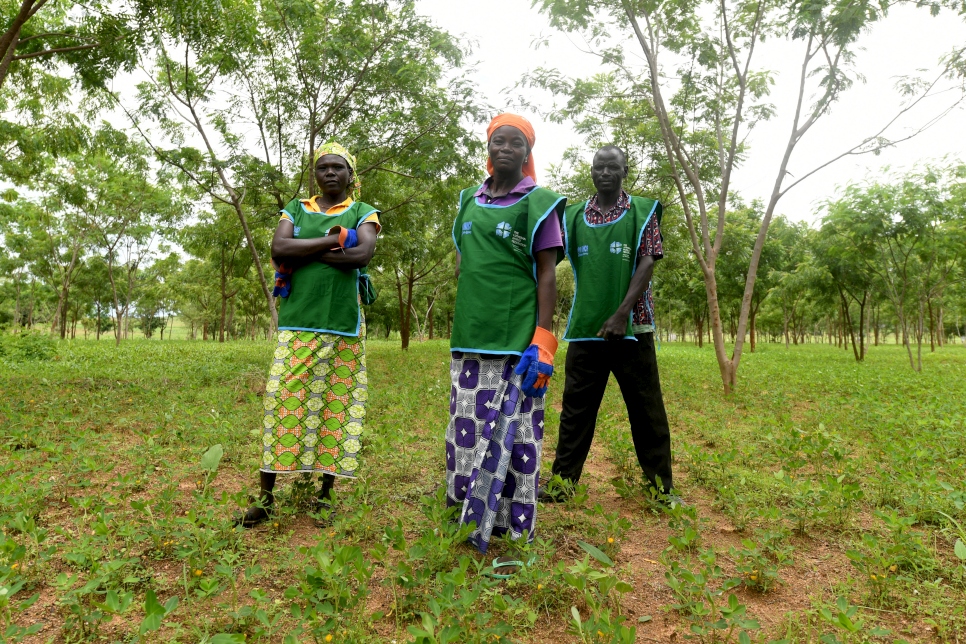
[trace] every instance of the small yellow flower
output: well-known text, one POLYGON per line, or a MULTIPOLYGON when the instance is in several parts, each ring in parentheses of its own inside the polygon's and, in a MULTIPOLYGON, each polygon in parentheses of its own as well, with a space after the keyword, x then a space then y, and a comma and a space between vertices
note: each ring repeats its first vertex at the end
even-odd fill
POLYGON ((330 642, 334 639, 333 638, 331 634, 327 634, 324 639, 325 639, 326 642, 330 642))
POLYGON ((757 575, 751 575, 750 578, 751 581, 757 581, 758 577, 757 575))
POLYGON ((273 525, 274 528, 278 528, 279 527, 279 523, 278 522, 274 522, 273 525))
POLYGON ((29 399, 29 403, 32 404, 35 402, 32 398, 30 401, 29 399))
POLYGON ((877 575, 873 573, 873 574, 870 575, 870 579, 874 581, 877 580, 877 575))
POLYGON ((543 585, 538 583, 537 588, 538 591, 543 589, 543 585))
POLYGON ((330 531, 328 534, 329 537, 334 537, 336 533, 334 532, 336 531, 330 531))
POLYGON ((897 565, 894 564, 889 567, 889 571, 894 573, 897 572, 897 565))
POLYGON ((615 541, 613 537, 608 537, 607 541, 609 544, 613 544, 615 541))
POLYGON ((600 630, 598 630, 597 633, 598 637, 602 638, 604 637, 604 633, 600 630))
POLYGON ((201 576, 202 574, 202 570, 200 569, 196 569, 194 572, 195 576, 201 576))
POLYGON ((19 567, 19 563, 15 563, 10 567, 14 570, 18 569, 19 567))

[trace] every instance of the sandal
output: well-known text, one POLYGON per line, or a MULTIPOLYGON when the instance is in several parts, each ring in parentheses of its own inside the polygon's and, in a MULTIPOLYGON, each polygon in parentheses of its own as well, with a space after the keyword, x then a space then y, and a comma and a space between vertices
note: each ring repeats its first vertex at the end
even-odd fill
POLYGON ((494 571, 483 573, 489 577, 503 580, 510 578, 522 569, 528 566, 532 566, 536 562, 536 557, 532 556, 526 564, 520 560, 515 560, 509 557, 498 557, 493 560, 491 566, 494 571), (497 568, 503 569, 514 568, 513 572, 503 573, 496 573, 497 568))

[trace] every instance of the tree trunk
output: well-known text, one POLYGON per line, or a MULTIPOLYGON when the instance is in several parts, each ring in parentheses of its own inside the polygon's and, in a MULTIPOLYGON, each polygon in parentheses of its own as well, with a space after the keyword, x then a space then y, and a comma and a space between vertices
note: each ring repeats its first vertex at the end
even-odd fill
POLYGON ((717 291, 716 277, 714 273, 714 265, 712 264, 704 275, 705 279, 706 294, 708 302, 710 332, 713 337, 713 343, 725 394, 730 394, 733 390, 735 383, 735 377, 732 362, 727 356, 724 341, 717 291))
POLYGON ((932 302, 928 300, 927 305, 929 316, 929 326, 930 348, 931 352, 934 353, 936 348, 934 318, 932 302))
POLYGON ((434 317, 433 310, 435 298, 427 296, 427 305, 428 309, 427 313, 428 321, 428 339, 432 340, 434 337, 434 317))
POLYGON ((877 307, 873 306, 871 310, 874 338, 874 346, 879 347, 879 312, 877 307))
POLYGON ((758 307, 756 306, 750 314, 749 335, 749 349, 751 353, 755 352, 757 342, 756 333, 756 320, 758 307))
POLYGON ((16 48, 20 41, 19 37, 23 26, 48 0, 23 0, 17 14, 6 28, 5 32, 0 38, 0 87, 2 87, 14 57, 16 48))
POLYGON ((785 342, 786 349, 790 349, 789 326, 789 322, 788 315, 785 309, 783 307, 783 331, 785 342))
POLYGON ((412 314, 412 300, 414 285, 414 267, 411 262, 406 278, 406 298, 403 297, 403 283, 397 273, 397 295, 399 300, 401 349, 408 350, 410 342, 412 314))
POLYGON ((945 334, 944 317, 944 306, 941 299, 937 306, 937 344, 940 348, 944 347, 946 338, 945 334))
POLYGON ((234 298, 237 290, 228 298, 232 301, 228 311, 228 315, 226 323, 226 327, 229 339, 233 340, 237 338, 233 333, 233 324, 236 302, 234 298))

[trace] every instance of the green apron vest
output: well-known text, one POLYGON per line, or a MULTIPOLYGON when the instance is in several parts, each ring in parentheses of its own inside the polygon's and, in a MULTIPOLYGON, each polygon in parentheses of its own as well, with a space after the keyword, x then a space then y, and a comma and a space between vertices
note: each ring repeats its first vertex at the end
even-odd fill
MULTIPOLYGON (((588 224, 585 217, 586 202, 567 207, 564 219, 565 251, 574 271, 575 294, 564 339, 570 341, 604 340, 596 335, 604 323, 617 309, 625 297, 637 264, 637 255, 644 230, 651 216, 656 213, 660 221, 661 209, 658 201, 631 196, 631 206, 617 220, 602 224, 588 224)), ((635 339, 631 329, 632 313, 627 320, 626 339, 635 339)))
POLYGON ((530 345, 537 322, 536 262, 532 249, 535 232, 547 216, 561 216, 567 199, 547 189, 537 187, 515 204, 507 206, 476 203, 477 188, 464 189, 460 195, 460 209, 453 226, 453 238, 461 258, 450 350, 456 351, 520 355, 530 345))
MULTIPOLYGON (((299 330, 330 333, 354 337, 359 335, 361 323, 358 286, 359 269, 343 270, 317 261, 297 268, 291 276, 291 296, 282 300, 278 318, 279 330, 299 330)), ((354 229, 371 214, 378 211, 373 207, 358 201, 354 202, 348 209, 337 215, 308 212, 297 199, 289 203, 284 210, 292 216, 296 238, 303 239, 323 237, 330 228, 336 225, 354 229)))

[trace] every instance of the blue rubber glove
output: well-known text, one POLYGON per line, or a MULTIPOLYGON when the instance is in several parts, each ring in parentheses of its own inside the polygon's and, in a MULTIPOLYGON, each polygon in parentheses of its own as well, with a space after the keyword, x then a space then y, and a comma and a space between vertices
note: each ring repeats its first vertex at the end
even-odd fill
POLYGON ((277 265, 273 259, 272 263, 275 268, 275 283, 272 296, 286 298, 290 295, 291 287, 291 281, 293 269, 280 262, 277 265))
POLYGON ((334 226, 325 233, 328 235, 337 235, 339 240, 339 246, 336 248, 347 249, 352 248, 358 245, 358 238, 356 229, 347 228, 340 226, 334 226))
POLYGON ((521 385, 522 392, 527 396, 540 398, 545 395, 549 380, 553 373, 553 362, 558 343, 556 337, 549 331, 537 326, 531 344, 524 352, 514 371, 518 375, 524 375, 521 385))
POLYGON ((345 249, 356 247, 358 244, 358 240, 357 231, 354 229, 347 229, 347 233, 346 238, 342 246, 345 249))

